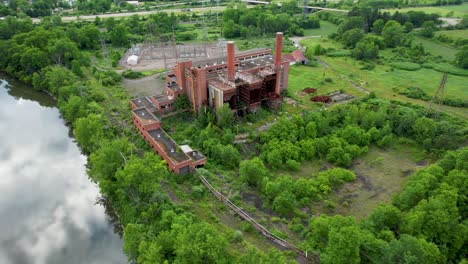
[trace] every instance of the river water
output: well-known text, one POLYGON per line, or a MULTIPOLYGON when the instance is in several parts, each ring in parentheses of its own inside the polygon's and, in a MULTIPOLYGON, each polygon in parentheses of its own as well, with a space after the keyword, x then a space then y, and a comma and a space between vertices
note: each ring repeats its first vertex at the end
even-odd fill
POLYGON ((103 207, 96 203, 99 193, 98 187, 87 178, 85 165, 86 160, 69 134, 69 130, 51 98, 7 77, 0 75, 0 264, 41 264, 84 263, 91 264, 112 263, 126 263, 126 258, 122 252, 122 241, 118 235, 113 232, 113 227, 103 207))

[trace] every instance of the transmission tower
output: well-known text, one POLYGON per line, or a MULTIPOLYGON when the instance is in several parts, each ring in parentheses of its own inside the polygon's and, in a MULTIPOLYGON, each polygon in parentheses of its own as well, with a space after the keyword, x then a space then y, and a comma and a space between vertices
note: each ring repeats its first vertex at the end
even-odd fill
POLYGON ((216 20, 218 26, 219 24, 219 0, 216 0, 217 5, 216 8, 216 20))
POLYGON ((308 0, 304 0, 303 15, 303 19, 306 20, 308 11, 307 8, 308 4, 308 0))
POLYGON ((433 104, 437 104, 437 107, 435 111, 435 118, 438 118, 439 116, 440 111, 440 107, 443 103, 445 89, 445 85, 448 77, 448 73, 444 73, 438 88, 436 92, 433 97, 432 97, 428 108, 428 112, 432 112, 433 110, 433 104))
MULTIPOLYGON (((202 17, 203 31, 203 35, 202 39, 203 41, 207 41, 208 40, 207 33, 206 25, 205 20, 205 13, 203 10, 202 13, 202 17)), ((204 4, 205 0, 202 0, 202 10, 204 9, 204 4)))

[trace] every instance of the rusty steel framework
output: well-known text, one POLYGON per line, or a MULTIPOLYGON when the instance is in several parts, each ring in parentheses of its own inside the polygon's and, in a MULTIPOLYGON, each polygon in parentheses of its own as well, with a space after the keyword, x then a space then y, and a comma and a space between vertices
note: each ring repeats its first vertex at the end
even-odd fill
POLYGON ((428 111, 430 112, 434 111, 433 106, 433 104, 437 104, 437 107, 435 111, 435 118, 438 118, 440 113, 440 108, 443 103, 445 92, 445 87, 448 77, 448 73, 444 73, 444 74, 439 85, 439 86, 434 95, 431 99, 430 103, 428 107, 428 111))

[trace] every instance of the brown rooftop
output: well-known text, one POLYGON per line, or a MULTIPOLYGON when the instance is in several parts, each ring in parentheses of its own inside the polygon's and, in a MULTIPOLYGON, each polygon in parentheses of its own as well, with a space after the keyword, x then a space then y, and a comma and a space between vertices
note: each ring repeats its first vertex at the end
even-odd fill
POLYGON ((146 97, 139 97, 141 98, 136 98, 131 100, 136 106, 138 108, 142 108, 147 106, 147 105, 151 104, 151 101, 146 97))
POLYGON ((146 125, 147 124, 155 122, 160 122, 158 118, 155 117, 152 113, 147 110, 147 108, 141 108, 139 109, 133 110, 133 111, 140 121, 146 125))
POLYGON ((221 90, 225 92, 233 91, 237 89, 236 88, 235 84, 233 83, 231 81, 231 84, 234 84, 234 85, 228 85, 230 84, 219 79, 213 79, 208 81, 208 85, 210 85, 217 89, 221 90))
POLYGON ((182 152, 176 143, 169 137, 165 131, 159 128, 158 129, 147 131, 150 136, 151 136, 153 140, 157 142, 168 156, 173 160, 174 160, 178 163, 180 163, 184 161, 189 160, 189 158, 186 154, 182 152))

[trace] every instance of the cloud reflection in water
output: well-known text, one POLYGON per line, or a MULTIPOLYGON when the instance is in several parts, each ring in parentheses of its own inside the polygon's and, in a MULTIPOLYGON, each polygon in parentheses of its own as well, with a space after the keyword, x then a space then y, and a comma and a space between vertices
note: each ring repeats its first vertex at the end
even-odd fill
POLYGON ((126 263, 121 247, 123 243, 113 231, 107 220, 103 207, 94 203, 99 194, 97 187, 87 179, 85 165, 86 160, 68 134, 68 129, 64 124, 56 108, 49 108, 41 106, 36 102, 10 96, 4 86, 0 83, 0 263, 6 264, 105 263, 126 263))

